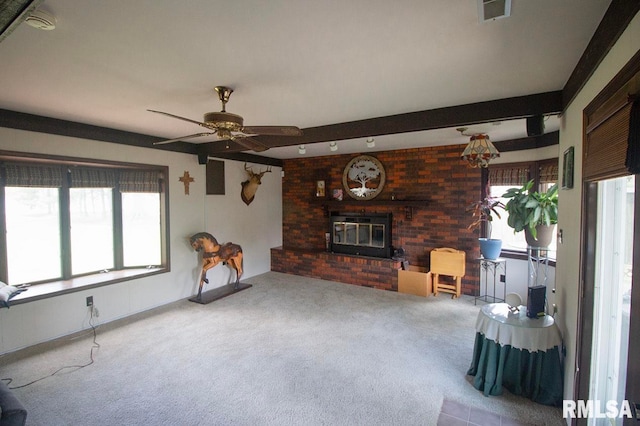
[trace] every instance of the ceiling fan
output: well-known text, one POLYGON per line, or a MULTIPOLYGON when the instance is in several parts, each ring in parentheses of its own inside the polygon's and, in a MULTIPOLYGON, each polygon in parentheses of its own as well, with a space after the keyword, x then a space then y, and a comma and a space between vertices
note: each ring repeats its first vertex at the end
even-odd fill
POLYGON ((224 86, 216 86, 214 89, 217 93, 222 105, 222 110, 219 112, 209 112, 204 114, 204 118, 202 122, 160 111, 148 109, 148 111, 160 114, 196 124, 211 131, 197 133, 177 138, 162 141, 153 143, 156 145, 165 144, 203 136, 216 135, 222 141, 226 141, 226 148, 229 149, 229 141, 233 141, 247 149, 260 152, 268 149, 272 147, 250 136, 255 135, 294 136, 301 136, 302 132, 298 127, 292 126, 244 126, 243 121, 243 117, 232 113, 226 112, 226 105, 233 90, 224 86))

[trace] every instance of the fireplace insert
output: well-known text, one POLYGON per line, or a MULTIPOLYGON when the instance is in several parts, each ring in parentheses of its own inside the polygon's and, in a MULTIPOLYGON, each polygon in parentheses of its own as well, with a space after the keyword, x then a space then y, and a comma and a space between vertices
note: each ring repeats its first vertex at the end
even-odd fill
POLYGON ((391 233, 392 213, 386 213, 384 214, 336 214, 330 216, 330 250, 335 253, 339 253, 386 258, 390 258, 392 253, 391 244, 391 233))

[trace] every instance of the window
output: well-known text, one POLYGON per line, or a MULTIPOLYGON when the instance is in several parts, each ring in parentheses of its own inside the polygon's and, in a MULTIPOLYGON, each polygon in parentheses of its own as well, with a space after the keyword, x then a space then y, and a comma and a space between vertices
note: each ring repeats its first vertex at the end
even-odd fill
POLYGON ((6 252, 7 261, 11 266, 8 271, 7 284, 17 284, 52 279, 57 279, 61 277, 61 243, 59 205, 59 188, 35 188, 5 187, 6 252), (47 253, 38 257, 38 252, 47 253), (37 259, 37 267, 34 265, 37 259))
POLYGON ((113 217, 112 188, 70 188, 70 216, 71 258, 72 276, 102 270, 114 269, 113 217))
MULTIPOLYGON (((508 189, 521 187, 530 180, 534 179, 534 187, 539 191, 545 191, 558 181, 558 171, 557 158, 536 162, 516 163, 492 166, 487 173, 483 173, 483 187, 488 189, 489 195, 498 199, 505 204, 508 200, 501 197, 508 189)), ((494 217, 492 224, 491 238, 503 239, 503 252, 525 252, 527 248, 524 232, 514 233, 513 229, 507 225, 507 212, 501 212, 501 219, 494 217)), ((549 248, 553 258, 555 257, 556 239, 555 233, 549 248)))
POLYGON ((160 199, 159 194, 151 193, 122 193, 123 248, 123 263, 125 267, 140 265, 161 265, 161 247, 160 232, 161 227, 160 208, 160 199))
POLYGON ((0 257, 0 280, 13 285, 66 280, 79 276, 129 268, 166 267, 166 220, 167 206, 163 183, 166 167, 126 164, 91 164, 85 160, 79 161, 26 158, 0 154, 0 210, 2 217, 0 224, 0 249, 5 255, 0 257))

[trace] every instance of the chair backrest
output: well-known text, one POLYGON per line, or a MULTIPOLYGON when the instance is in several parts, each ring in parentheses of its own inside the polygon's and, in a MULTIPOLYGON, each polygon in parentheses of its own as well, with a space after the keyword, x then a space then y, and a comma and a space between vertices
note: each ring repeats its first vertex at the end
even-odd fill
POLYGON ((505 301, 509 306, 516 307, 522 305, 522 300, 520 295, 516 293, 509 293, 505 295, 505 301))
POLYGON ((431 251, 430 258, 430 271, 433 273, 451 276, 460 277, 465 276, 465 252, 451 248, 436 248, 431 251))

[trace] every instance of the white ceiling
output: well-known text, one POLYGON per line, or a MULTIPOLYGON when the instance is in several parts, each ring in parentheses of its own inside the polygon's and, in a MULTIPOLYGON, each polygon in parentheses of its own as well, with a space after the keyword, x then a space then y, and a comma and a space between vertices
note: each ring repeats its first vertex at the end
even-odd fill
MULTIPOLYGON (((513 0, 510 17, 479 24, 476 0, 351 0, 347 1, 269 0, 192 0, 180 2, 168 0, 116 0, 104 1, 46 0, 41 7, 57 18, 57 29, 47 32, 22 24, 0 43, 0 108, 172 139, 200 131, 198 126, 145 111, 152 108, 200 121, 204 112, 221 110, 213 86, 225 85, 235 89, 226 110, 243 116, 246 125, 293 125, 306 128, 417 111, 561 90, 567 81, 609 5, 611 0, 513 0)), ((375 137, 376 150, 463 143, 469 140, 451 128, 423 132, 375 137)), ((487 131, 493 141, 527 137, 524 119, 471 127, 469 133, 487 131)), ((336 154, 365 151, 365 139, 338 142, 336 154)), ((299 156, 296 146, 269 150, 261 154, 279 159, 299 156)), ((307 146, 307 155, 330 155, 327 142, 307 146)), ((547 119, 546 131, 557 130, 558 118, 547 119)))

